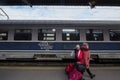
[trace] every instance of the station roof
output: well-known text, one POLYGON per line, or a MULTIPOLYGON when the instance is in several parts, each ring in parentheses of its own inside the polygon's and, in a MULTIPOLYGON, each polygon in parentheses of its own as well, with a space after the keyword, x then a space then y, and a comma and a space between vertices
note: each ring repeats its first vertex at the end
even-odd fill
MULTIPOLYGON (((89 4, 87 3, 91 0, 0 0, 0 5, 68 5, 81 6, 85 6, 89 4)), ((94 0, 96 1, 96 5, 101 6, 120 6, 120 0, 94 0)))

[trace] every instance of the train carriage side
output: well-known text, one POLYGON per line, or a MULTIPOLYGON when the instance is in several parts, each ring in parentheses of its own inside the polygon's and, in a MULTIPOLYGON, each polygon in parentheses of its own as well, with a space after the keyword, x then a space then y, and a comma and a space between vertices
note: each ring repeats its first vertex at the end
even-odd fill
POLYGON ((37 21, 28 22, 30 21, 15 21, 16 23, 13 24, 14 20, 13 22, 11 19, 11 23, 9 22, 8 22, 0 24, 0 58, 1 60, 12 59, 23 59, 23 58, 27 59, 42 60, 56 60, 69 59, 73 59, 74 57, 75 56, 70 56, 70 54, 73 50, 76 44, 78 44, 82 45, 83 42, 88 42, 90 46, 90 50, 92 55, 91 58, 91 59, 95 60, 100 59, 111 59, 113 60, 120 59, 120 24, 119 22, 105 21, 82 21, 84 22, 68 21, 62 22, 60 21, 58 22, 54 21, 48 21, 46 24, 46 21, 38 21, 38 23, 35 22, 37 21))

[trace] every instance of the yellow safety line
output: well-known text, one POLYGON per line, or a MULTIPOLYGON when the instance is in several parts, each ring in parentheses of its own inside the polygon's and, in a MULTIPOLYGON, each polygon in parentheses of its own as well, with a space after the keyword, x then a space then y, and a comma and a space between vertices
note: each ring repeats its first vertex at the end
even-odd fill
MULTIPOLYGON (((43 67, 37 66, 38 67, 26 66, 22 67, 24 66, 0 66, 0 69, 19 69, 32 70, 58 70, 65 69, 65 67, 45 67, 47 66, 43 67)), ((102 69, 106 69, 107 71, 107 69, 111 70, 115 70, 116 69, 120 70, 120 67, 91 67, 90 69, 94 70, 97 69, 97 70, 102 69)))

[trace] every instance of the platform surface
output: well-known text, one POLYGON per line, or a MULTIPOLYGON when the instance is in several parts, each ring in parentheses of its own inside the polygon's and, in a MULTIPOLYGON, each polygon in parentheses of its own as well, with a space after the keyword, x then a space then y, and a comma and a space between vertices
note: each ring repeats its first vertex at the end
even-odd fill
MULTIPOLYGON (((1 66, 0 69, 0 80, 68 80, 67 77, 67 76, 64 71, 64 67, 37 67, 39 66, 35 67, 15 67, 1 66)), ((92 73, 96 74, 96 77, 92 80, 120 80, 120 67, 92 67, 91 69, 92 73)), ((84 76, 85 80, 91 80, 86 72, 85 71, 84 76)))

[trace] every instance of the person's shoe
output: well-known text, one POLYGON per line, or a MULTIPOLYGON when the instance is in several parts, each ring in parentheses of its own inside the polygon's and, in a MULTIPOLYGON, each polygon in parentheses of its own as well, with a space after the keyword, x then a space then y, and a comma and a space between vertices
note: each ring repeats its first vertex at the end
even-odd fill
POLYGON ((95 76, 95 74, 93 74, 89 77, 91 77, 92 80, 95 76))

